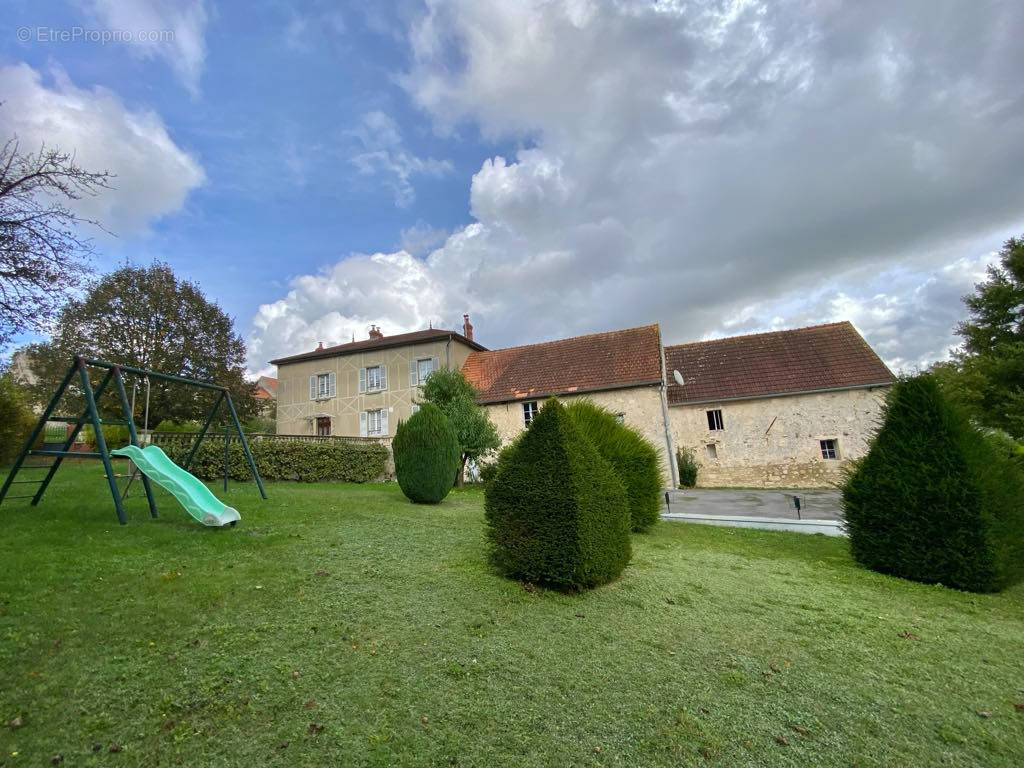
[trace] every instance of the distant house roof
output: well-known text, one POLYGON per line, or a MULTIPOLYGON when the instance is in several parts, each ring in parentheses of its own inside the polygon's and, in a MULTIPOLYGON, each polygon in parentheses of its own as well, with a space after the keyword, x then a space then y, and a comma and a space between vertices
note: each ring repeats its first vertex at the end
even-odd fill
POLYGON ((761 397, 816 391, 887 385, 894 381, 894 376, 850 322, 842 322, 803 328, 726 338, 665 347, 669 405, 761 397), (672 373, 677 370, 681 373, 685 385, 679 386, 672 373))
POLYGON ((255 395, 258 399, 276 399, 278 384, 278 379, 267 376, 260 376, 256 384, 257 387, 255 395))
POLYGON ((353 353, 370 351, 449 338, 457 340, 476 350, 485 350, 486 348, 455 331, 439 329, 427 329, 407 333, 362 340, 315 350, 269 361, 274 365, 278 365, 339 356, 353 353))
POLYGON ((480 403, 495 403, 655 384, 661 383, 661 358, 660 333, 657 324, 643 327, 576 337, 537 344, 489 351, 476 351, 470 354, 462 369, 465 376, 478 389, 480 403))

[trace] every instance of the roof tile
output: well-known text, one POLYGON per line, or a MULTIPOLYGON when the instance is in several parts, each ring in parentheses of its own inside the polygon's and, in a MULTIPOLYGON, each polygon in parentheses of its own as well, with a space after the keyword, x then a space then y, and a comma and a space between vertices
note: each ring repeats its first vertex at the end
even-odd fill
POLYGON ((766 396, 820 390, 888 384, 895 377, 849 321, 831 324, 684 344, 665 348, 669 404, 678 404, 766 396), (670 373, 679 370, 686 384, 679 386, 670 373))
POLYGON ((660 331, 656 324, 643 327, 588 335, 537 344, 489 351, 476 351, 471 353, 462 369, 467 378, 478 389, 478 400, 483 403, 504 402, 567 394, 660 383, 661 375, 660 331))

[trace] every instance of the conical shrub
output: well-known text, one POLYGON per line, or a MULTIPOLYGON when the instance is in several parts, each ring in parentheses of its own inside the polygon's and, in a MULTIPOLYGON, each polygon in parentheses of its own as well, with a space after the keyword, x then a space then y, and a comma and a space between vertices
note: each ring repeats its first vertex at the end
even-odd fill
POLYGON ((1008 456, 998 450, 944 396, 932 376, 925 374, 897 382, 888 395, 882 424, 866 456, 858 461, 847 477, 843 490, 843 504, 852 553, 857 561, 873 570, 927 583, 936 583, 971 591, 996 591, 1021 578, 1024 565, 1024 481, 1008 456))
POLYGON ((658 450, 635 429, 619 422, 614 414, 587 399, 575 401, 566 407, 567 412, 580 432, 594 444, 601 456, 610 463, 625 487, 630 513, 631 527, 634 532, 646 531, 658 521, 661 508, 662 482, 658 450))
POLYGON ((617 578, 630 559, 630 519, 625 490, 613 468, 581 433, 564 409, 556 400, 549 400, 513 445, 503 453, 496 475, 485 491, 485 514, 491 561, 508 576, 563 589, 589 588, 617 578))
POLYGON ((425 403, 406 421, 400 422, 392 442, 392 448, 396 474, 399 485, 405 495, 414 503, 437 504, 447 496, 454 484, 461 457, 458 439, 447 417, 433 404, 425 403))

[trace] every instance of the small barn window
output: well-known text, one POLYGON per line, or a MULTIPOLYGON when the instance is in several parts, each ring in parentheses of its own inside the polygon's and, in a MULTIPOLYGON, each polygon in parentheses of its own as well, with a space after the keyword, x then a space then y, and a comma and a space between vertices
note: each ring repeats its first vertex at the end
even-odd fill
POLYGON ((824 459, 839 459, 838 442, 836 439, 824 439, 819 441, 822 457, 824 459))
POLYGON ((538 410, 538 405, 536 401, 531 401, 523 403, 523 413, 524 425, 528 427, 537 414, 538 410))
POLYGON ((722 412, 719 408, 714 410, 710 410, 706 412, 707 416, 709 430, 713 431, 724 430, 722 412))

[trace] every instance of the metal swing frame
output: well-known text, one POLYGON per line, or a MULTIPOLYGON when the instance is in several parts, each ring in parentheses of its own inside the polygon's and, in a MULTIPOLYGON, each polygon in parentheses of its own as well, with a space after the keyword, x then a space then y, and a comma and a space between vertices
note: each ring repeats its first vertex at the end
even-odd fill
MULTIPOLYGON (((102 432, 103 424, 128 426, 131 445, 140 446, 131 405, 128 400, 123 375, 128 374, 217 391, 219 395, 201 428, 182 467, 187 471, 221 406, 225 403, 239 439, 253 478, 263 499, 268 497, 228 389, 214 383, 76 356, 18 456, 0 491, 0 505, 6 500, 31 499, 31 506, 37 506, 65 457, 100 459, 103 463, 119 522, 124 526, 127 521, 109 450, 102 432), (33 449, 47 422, 58 421, 74 425, 59 450, 33 449), (55 416, 54 412, 68 388, 77 379, 84 396, 86 406, 79 417, 55 416), (121 420, 101 419, 96 403, 112 381, 115 386, 125 418, 121 420), (71 451, 72 446, 80 431, 87 423, 93 428, 97 450, 93 452, 71 451), (38 484, 35 493, 7 496, 13 484, 38 484), (44 479, 15 480, 20 471, 47 469, 44 479), (101 369, 107 371, 94 391, 88 368, 101 369), (30 456, 52 457, 52 464, 25 465, 25 460, 30 456)), ((155 519, 158 515, 149 478, 141 474, 151 516, 155 519)))

